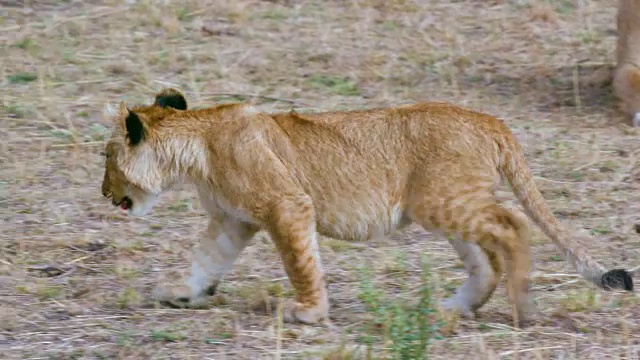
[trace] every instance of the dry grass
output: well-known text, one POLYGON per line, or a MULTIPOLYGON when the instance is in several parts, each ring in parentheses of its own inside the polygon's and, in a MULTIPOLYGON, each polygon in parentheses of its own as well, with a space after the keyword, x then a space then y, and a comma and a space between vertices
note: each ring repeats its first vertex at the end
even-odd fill
MULTIPOLYGON (((322 253, 328 274, 335 329, 283 324, 250 308, 264 294, 292 296, 274 247, 262 236, 249 247, 226 280, 213 308, 202 310, 179 310, 157 307, 146 299, 157 280, 188 268, 190 246, 207 222, 190 186, 165 196, 153 215, 141 220, 122 216, 101 198, 102 160, 99 155, 106 132, 100 114, 106 101, 150 102, 154 92, 168 84, 182 89, 195 107, 229 99, 219 94, 252 94, 294 100, 295 106, 323 109, 352 108, 403 103, 428 99, 446 100, 502 116, 521 141, 542 190, 559 217, 595 235, 591 252, 608 266, 635 267, 640 259, 640 238, 634 226, 640 223, 640 177, 638 132, 624 125, 609 84, 615 40, 615 0, 573 1, 496 0, 492 1, 361 0, 357 1, 240 1, 200 0, 168 1, 91 1, 45 1, 4 2, 0 10, 0 79, 2 92, 0 158, 0 206, 3 226, 0 236, 0 357, 7 359, 30 358, 208 358, 223 359, 356 358, 365 352, 356 348, 365 316, 358 295, 357 267, 367 264, 374 269, 376 284, 401 299, 413 296, 398 285, 397 256, 404 256, 402 273, 418 280, 419 252, 430 254, 441 297, 449 295, 465 275, 450 246, 415 228, 396 240, 377 240, 369 244, 345 244, 337 240, 323 240, 322 253)), ((640 308, 635 295, 605 294, 593 289, 566 267, 550 242, 538 232, 534 236, 535 268, 533 294, 543 314, 540 323, 524 330, 512 330, 503 286, 475 321, 460 321, 450 336, 432 342, 433 359, 510 358, 533 359, 638 358, 640 350, 640 308)))

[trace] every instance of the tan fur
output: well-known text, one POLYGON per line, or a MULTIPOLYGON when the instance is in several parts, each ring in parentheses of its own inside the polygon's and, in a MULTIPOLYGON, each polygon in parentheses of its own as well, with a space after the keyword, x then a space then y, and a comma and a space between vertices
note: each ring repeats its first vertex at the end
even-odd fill
POLYGON ((129 112, 123 104, 115 114, 116 131, 108 144, 103 193, 119 205, 126 196, 132 200, 134 214, 145 214, 156 195, 177 181, 187 180, 196 184, 200 198, 211 217, 208 233, 194 250, 191 277, 181 286, 159 286, 154 293, 159 300, 189 305, 213 290, 256 231, 266 228, 280 253, 287 273, 297 293, 296 302, 285 309, 285 320, 315 323, 328 317, 328 297, 315 234, 350 240, 364 240, 399 229, 414 221, 427 230, 447 236, 469 272, 469 278, 453 297, 445 301, 444 308, 470 316, 490 298, 503 271, 507 274, 509 294, 516 323, 530 315, 528 291, 530 259, 528 221, 524 214, 501 205, 493 192, 502 178, 508 180, 527 213, 564 252, 569 260, 584 277, 602 288, 632 288, 632 278, 623 269, 606 272, 557 222, 535 184, 516 139, 501 120, 444 103, 425 103, 401 107, 313 114, 282 113, 270 114, 249 110, 243 104, 221 105, 207 109, 182 111, 156 105, 131 108, 144 125, 144 141, 130 146, 124 124, 129 112))
POLYGON ((617 65, 614 77, 614 87, 616 95, 622 100, 622 104, 623 110, 633 118, 633 124, 640 127, 640 0, 620 0, 618 5, 617 22, 618 36, 616 54, 617 65))

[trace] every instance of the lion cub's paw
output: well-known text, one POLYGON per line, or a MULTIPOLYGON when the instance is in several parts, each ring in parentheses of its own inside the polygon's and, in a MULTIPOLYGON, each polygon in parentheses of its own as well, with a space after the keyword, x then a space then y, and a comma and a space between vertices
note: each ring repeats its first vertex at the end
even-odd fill
POLYGON ((538 323, 540 319, 544 316, 542 312, 531 302, 528 302, 518 311, 512 308, 512 316, 517 313, 518 315, 518 322, 513 324, 515 328, 516 327, 521 328, 525 328, 533 326, 538 323))
POLYGON ((329 326, 331 325, 328 315, 328 306, 318 305, 311 306, 302 304, 298 302, 285 303, 283 310, 283 321, 289 323, 321 324, 329 326))
POLYGON ((165 305, 178 308, 204 308, 210 305, 208 301, 210 297, 206 296, 193 296, 190 288, 185 285, 169 285, 163 284, 157 286, 152 293, 152 298, 157 301, 165 305))
POLYGON ((457 314, 461 317, 467 319, 471 319, 469 320, 475 319, 476 315, 474 309, 473 311, 468 304, 464 304, 459 301, 456 297, 452 297, 442 301, 441 306, 442 310, 447 313, 452 314, 457 314))

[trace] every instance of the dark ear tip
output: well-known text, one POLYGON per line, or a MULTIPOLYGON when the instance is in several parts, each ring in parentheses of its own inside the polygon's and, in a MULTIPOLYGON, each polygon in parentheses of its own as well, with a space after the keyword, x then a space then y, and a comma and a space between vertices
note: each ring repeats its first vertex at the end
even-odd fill
POLYGON ((179 110, 187 110, 187 103, 185 97, 177 90, 172 88, 168 88, 163 90, 155 96, 155 105, 162 107, 168 107, 173 108, 179 110))
POLYGON ((602 278, 602 282, 603 288, 607 290, 616 289, 622 289, 628 291, 633 291, 634 287, 632 275, 629 271, 622 269, 613 269, 603 274, 602 278))
POLYGON ((161 96, 171 96, 178 95, 182 96, 181 92, 174 88, 166 88, 162 90, 156 95, 156 97, 161 96))
POLYGON ((128 114, 125 120, 126 129, 130 144, 134 146, 138 144, 143 140, 145 135, 144 131, 144 127, 138 115, 134 112, 128 110, 128 114))

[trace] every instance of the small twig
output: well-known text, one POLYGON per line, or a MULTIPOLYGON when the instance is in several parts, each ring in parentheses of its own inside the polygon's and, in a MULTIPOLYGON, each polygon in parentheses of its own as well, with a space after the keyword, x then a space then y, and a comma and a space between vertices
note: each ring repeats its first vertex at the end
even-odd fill
POLYGON ((75 144, 53 144, 49 145, 49 148, 64 148, 80 146, 104 146, 106 142, 102 141, 95 141, 93 142, 82 142, 75 144))
POLYGON ((276 344, 275 359, 281 359, 282 343, 283 323, 283 318, 284 314, 283 313, 284 309, 283 308, 284 304, 282 298, 277 305, 277 313, 275 330, 276 332, 276 344))
POLYGON ((265 96, 253 94, 226 93, 202 93, 201 96, 221 96, 232 97, 249 98, 283 102, 299 106, 309 106, 307 104, 292 100, 274 97, 269 96, 265 96))
POLYGON ((499 354, 500 357, 510 355, 519 355, 517 354, 528 352, 541 350, 560 349, 565 347, 563 346, 547 346, 545 347, 529 348, 525 349, 511 350, 503 352, 499 354))
POLYGON ((88 84, 103 83, 112 81, 112 79, 108 78, 104 78, 102 79, 94 79, 82 80, 67 82, 53 82, 48 85, 53 87, 57 86, 71 84, 88 84))
POLYGON ((581 279, 576 279, 578 280, 572 280, 549 286, 544 286, 546 285, 540 286, 536 286, 532 287, 532 290, 539 290, 548 291, 555 290, 561 287, 572 284, 582 281, 581 279))
POLYGON ((64 264, 65 265, 69 265, 86 259, 93 256, 94 254, 92 253, 70 261, 64 264))
POLYGON ((547 181, 548 182, 562 184, 581 184, 594 186, 595 185, 620 185, 621 183, 617 181, 573 181, 557 180, 543 177, 539 176, 534 176, 534 179, 537 180, 547 181))
POLYGON ((579 69, 577 65, 575 65, 572 70, 573 89, 575 105, 578 113, 581 113, 582 109, 582 105, 580 96, 579 81, 579 69))

